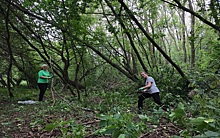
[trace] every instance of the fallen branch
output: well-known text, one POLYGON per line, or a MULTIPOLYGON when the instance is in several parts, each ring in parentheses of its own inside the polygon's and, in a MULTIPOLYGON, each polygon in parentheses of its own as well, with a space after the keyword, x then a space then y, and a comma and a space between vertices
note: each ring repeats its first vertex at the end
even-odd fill
POLYGON ((95 113, 99 112, 88 108, 81 107, 82 110, 91 112, 95 113))
POLYGON ((94 121, 89 121, 81 124, 86 125, 97 123, 101 121, 99 120, 92 120, 94 121))

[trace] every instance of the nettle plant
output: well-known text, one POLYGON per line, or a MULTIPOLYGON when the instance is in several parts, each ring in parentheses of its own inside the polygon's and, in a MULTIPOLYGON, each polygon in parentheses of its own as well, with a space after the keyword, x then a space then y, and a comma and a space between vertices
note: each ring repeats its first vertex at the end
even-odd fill
POLYGON ((215 106, 213 102, 208 101, 210 100, 198 98, 200 97, 196 95, 195 100, 197 103, 196 107, 197 106, 200 105, 200 107, 194 108, 195 106, 195 104, 187 105, 188 104, 179 103, 178 107, 173 111, 172 112, 169 116, 171 120, 172 121, 179 125, 183 127, 185 129, 181 132, 181 136, 188 137, 194 136, 195 137, 219 137, 220 135, 220 131, 219 133, 220 127, 220 121, 218 118, 218 116, 220 112, 219 108, 216 104, 215 106), (192 116, 191 112, 197 112, 197 115, 192 116), (193 110, 198 110, 201 112, 195 111, 193 110), (216 114, 214 115, 213 113, 215 112, 216 114), (200 104, 201 102, 201 106, 200 104))
POLYGON ((100 121, 101 120, 99 124, 99 128, 95 133, 95 134, 100 135, 108 135, 112 137, 113 138, 130 138, 139 137, 144 129, 145 125, 142 123, 141 122, 136 124, 132 122, 133 115, 128 113, 122 114, 118 113, 114 115, 105 115, 101 114, 99 117, 100 121))
POLYGON ((78 124, 73 120, 75 119, 65 120, 65 121, 61 119, 57 119, 57 120, 51 122, 53 123, 46 124, 45 129, 47 131, 60 130, 62 134, 62 137, 72 138, 71 137, 77 138, 81 138, 86 136, 86 131, 84 127, 83 128, 82 124, 78 124))

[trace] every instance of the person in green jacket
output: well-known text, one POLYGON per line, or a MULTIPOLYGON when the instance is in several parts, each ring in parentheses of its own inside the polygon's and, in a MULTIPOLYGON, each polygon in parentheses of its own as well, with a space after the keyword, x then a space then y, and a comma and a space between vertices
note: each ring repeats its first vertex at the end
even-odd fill
POLYGON ((38 81, 37 81, 39 89, 40 89, 39 97, 39 101, 42 101, 45 93, 48 87, 49 79, 51 79, 53 76, 49 73, 47 64, 43 64, 42 67, 42 68, 38 73, 38 81))

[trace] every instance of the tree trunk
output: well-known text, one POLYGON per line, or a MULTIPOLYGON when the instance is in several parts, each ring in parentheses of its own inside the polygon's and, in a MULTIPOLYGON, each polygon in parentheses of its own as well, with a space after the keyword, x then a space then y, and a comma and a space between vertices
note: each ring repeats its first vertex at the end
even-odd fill
POLYGON ((10 9, 11 1, 9 1, 8 6, 7 12, 5 17, 6 21, 5 19, 6 23, 5 21, 6 24, 7 38, 6 37, 7 41, 8 48, 9 58, 9 64, 7 74, 7 86, 8 92, 10 97, 13 97, 13 95, 11 91, 11 83, 12 77, 11 73, 12 75, 11 69, 12 71, 12 60, 13 56, 11 47, 10 42, 10 37, 9 24, 8 19, 9 21, 9 13, 10 9))
MULTIPOLYGON (((190 39, 191 53, 191 63, 190 61, 191 65, 191 69, 193 69, 195 65, 195 33, 194 29, 195 23, 195 16, 191 14, 191 24, 190 39)), ((190 0, 188 0, 189 4, 189 7, 192 12, 193 10, 192 1, 190 0)))
MULTIPOLYGON (((156 67, 156 63, 155 52, 154 47, 151 42, 148 41, 148 43, 150 54, 151 59, 152 63, 152 68, 156 67)), ((149 28, 147 27, 146 28, 147 33, 150 33, 149 28)), ((149 20, 146 15, 145 18, 147 21, 149 20)), ((147 25, 148 26, 148 21, 147 23, 146 27, 147 25)), ((153 30, 153 28, 150 29, 153 30)))
POLYGON ((186 42, 186 36, 185 31, 186 27, 185 18, 185 11, 182 11, 182 13, 181 17, 183 25, 182 30, 182 41, 183 55, 183 62, 186 63, 187 61, 187 57, 186 42))

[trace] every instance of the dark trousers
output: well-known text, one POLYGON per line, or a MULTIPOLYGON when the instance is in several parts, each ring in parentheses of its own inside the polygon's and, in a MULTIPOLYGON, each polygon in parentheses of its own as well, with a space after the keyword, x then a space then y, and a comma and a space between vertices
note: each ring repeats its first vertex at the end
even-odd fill
POLYGON ((148 93, 144 93, 138 97, 138 109, 142 109, 143 107, 143 103, 144 99, 152 97, 154 100, 154 102, 161 106, 163 105, 160 99, 160 97, 159 92, 151 94, 148 93))
POLYGON ((42 101, 45 93, 47 89, 48 85, 48 83, 38 83, 38 86, 40 90, 39 97, 39 101, 42 101))

